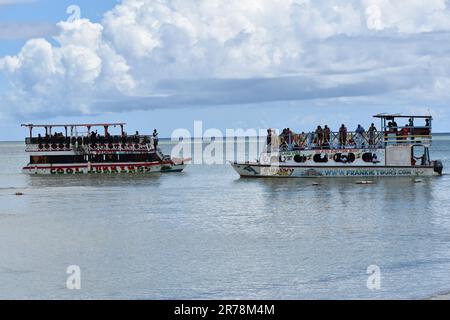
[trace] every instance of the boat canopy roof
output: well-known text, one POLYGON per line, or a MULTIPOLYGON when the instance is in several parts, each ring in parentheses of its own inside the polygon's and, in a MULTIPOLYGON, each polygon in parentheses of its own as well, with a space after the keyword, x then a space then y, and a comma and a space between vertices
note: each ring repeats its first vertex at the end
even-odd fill
POLYGON ((398 118, 415 118, 428 119, 432 120, 432 116, 430 115, 409 115, 395 114, 391 114, 381 113, 383 114, 379 114, 372 116, 375 118, 379 118, 383 119, 383 118, 387 119, 398 118))
POLYGON ((20 125, 23 127, 32 128, 54 128, 58 127, 63 128, 72 127, 70 128, 81 127, 91 127, 89 128, 96 127, 104 127, 123 126, 127 124, 125 123, 103 123, 99 124, 97 123, 95 124, 56 124, 40 125, 28 124, 24 124, 20 125))

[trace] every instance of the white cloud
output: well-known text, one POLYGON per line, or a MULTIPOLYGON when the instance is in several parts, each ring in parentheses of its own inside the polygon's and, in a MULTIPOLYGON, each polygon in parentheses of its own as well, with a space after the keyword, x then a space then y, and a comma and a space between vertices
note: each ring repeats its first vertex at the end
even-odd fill
POLYGON ((425 1, 421 0, 364 0, 366 8, 367 24, 370 29, 381 30, 391 28, 397 29, 399 32, 408 33, 428 32, 440 30, 450 30, 450 15, 447 6, 446 0, 429 0, 425 1))
POLYGON ((4 71, 12 85, 12 90, 6 95, 5 100, 12 108, 11 112, 17 114, 37 114, 42 113, 58 115, 67 113, 71 114, 84 113, 89 109, 85 105, 91 105, 95 98, 104 94, 124 96, 133 91, 135 85, 134 81, 128 73, 129 68, 125 60, 117 54, 102 38, 103 29, 101 25, 92 23, 87 20, 78 20, 71 23, 63 22, 58 25, 61 34, 55 38, 58 42, 59 46, 54 46, 44 39, 35 39, 28 41, 17 56, 10 56, 0 60, 0 69, 4 71))
POLYGON ((165 107, 224 104, 255 103, 269 101, 341 98, 349 103, 363 97, 381 96, 414 99, 408 92, 416 92, 421 99, 427 91, 435 93, 435 97, 446 97, 446 85, 450 80, 447 55, 450 48, 446 40, 450 32, 450 12, 444 0, 419 1, 415 0, 312 1, 308 0, 151 0, 124 0, 105 15, 101 23, 93 23, 85 19, 59 23, 55 46, 43 39, 30 40, 17 55, 0 59, 0 72, 4 73, 11 86, 0 107, 1 112, 18 116, 46 114, 57 115, 165 107))

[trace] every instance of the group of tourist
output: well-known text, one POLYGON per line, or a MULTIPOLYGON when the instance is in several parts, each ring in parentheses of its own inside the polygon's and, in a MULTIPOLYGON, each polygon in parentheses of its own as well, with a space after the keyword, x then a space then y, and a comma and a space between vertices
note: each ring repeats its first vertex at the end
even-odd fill
MULTIPOLYGON (((307 133, 303 132, 299 134, 295 134, 290 128, 285 128, 279 136, 277 142, 282 149, 292 150, 297 149, 302 149, 308 146, 313 146, 317 148, 329 148, 334 144, 335 138, 338 142, 339 148, 344 148, 350 145, 354 145, 357 147, 361 147, 366 145, 370 147, 375 145, 377 142, 377 129, 373 122, 367 131, 359 124, 354 133, 349 133, 347 128, 343 123, 338 132, 333 136, 331 129, 328 125, 321 126, 319 125, 314 132, 307 133)), ((276 136, 274 130, 268 128, 267 145, 272 146, 276 136)))
POLYGON ((159 141, 159 135, 157 130, 155 129, 151 137, 147 136, 141 136, 137 130, 135 136, 128 137, 127 133, 123 132, 121 136, 111 136, 107 131, 104 136, 99 135, 97 131, 93 131, 89 133, 87 137, 71 137, 73 138, 67 137, 62 133, 55 133, 52 135, 47 133, 44 138, 38 133, 37 142, 39 145, 48 143, 52 144, 67 143, 71 143, 75 144, 75 142, 85 144, 108 143, 108 144, 121 142, 123 143, 127 143, 131 142, 136 143, 148 143, 152 142, 155 149, 159 148, 158 147, 159 141))
POLYGON ((431 131, 430 120, 426 118, 424 127, 418 127, 414 125, 414 119, 410 118, 405 126, 399 127, 394 119, 387 124, 386 131, 379 134, 376 127, 373 122, 367 131, 363 126, 359 124, 354 132, 349 132, 345 124, 342 124, 338 132, 332 133, 328 125, 323 126, 319 125, 313 132, 296 134, 289 128, 285 128, 279 136, 276 135, 273 129, 268 129, 267 145, 274 146, 274 140, 276 137, 278 146, 282 149, 287 150, 310 148, 329 148, 333 147, 344 148, 351 146, 359 148, 376 146, 385 137, 388 139, 392 137, 395 141, 402 141, 406 142, 409 139, 413 140, 417 137, 429 135, 431 131))
POLYGON ((430 120, 428 119, 425 120, 425 127, 416 127, 414 124, 414 119, 410 118, 405 126, 399 127, 394 118, 392 121, 388 122, 386 135, 389 137, 392 136, 395 140, 400 141, 405 141, 409 138, 407 137, 411 135, 413 140, 416 136, 425 136, 430 135, 431 131, 430 124, 430 120))

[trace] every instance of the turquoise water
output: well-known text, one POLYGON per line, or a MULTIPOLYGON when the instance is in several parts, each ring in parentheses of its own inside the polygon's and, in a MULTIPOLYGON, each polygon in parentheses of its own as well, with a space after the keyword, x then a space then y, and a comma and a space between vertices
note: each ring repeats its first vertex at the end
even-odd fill
MULTIPOLYGON (((250 180, 240 179, 229 165, 191 165, 184 173, 146 176, 106 176, 42 177, 21 175, 20 168, 28 161, 22 143, 0 143, 0 298, 13 299, 17 298, 74 299, 91 298, 136 299, 299 299, 422 298, 450 290, 450 175, 415 182, 410 178, 387 178, 374 180, 374 185, 357 185, 353 179, 320 180, 318 186, 313 185, 314 180, 290 179, 272 179, 250 180), (66 267, 77 264, 81 269, 81 290, 71 291, 66 288, 66 267), (366 269, 370 265, 378 265, 381 271, 381 290, 368 290, 366 269), (24 196, 16 196, 15 192, 23 192, 24 196)), ((435 141, 431 157, 442 159, 447 173, 450 167, 450 140, 442 138, 435 141)), ((168 152, 173 145, 166 143, 161 146, 168 152)))

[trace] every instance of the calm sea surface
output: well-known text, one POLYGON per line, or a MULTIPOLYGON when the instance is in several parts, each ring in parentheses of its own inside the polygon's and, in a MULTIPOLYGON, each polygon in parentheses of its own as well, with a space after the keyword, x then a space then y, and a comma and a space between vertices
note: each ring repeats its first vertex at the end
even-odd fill
MULTIPOLYGON (((29 176, 21 174, 20 168, 28 162, 23 143, 0 143, 0 298, 80 299, 84 298, 141 299, 222 299, 247 298, 252 299, 369 298, 424 298, 450 290, 450 175, 427 179, 415 184, 413 178, 391 178, 375 179, 373 185, 357 185, 354 180, 341 179, 319 180, 320 186, 313 186, 313 179, 240 179, 229 165, 191 165, 184 173, 142 176, 123 175, 111 176, 29 176), (66 288, 66 268, 77 264, 81 269, 81 291, 71 291, 66 288), (381 290, 372 291, 366 287, 368 265, 378 265, 381 270, 381 290), (15 192, 23 192, 25 196, 16 196, 15 192)), ((450 172, 450 140, 440 139, 433 146, 432 157, 444 160, 445 172, 450 172)), ((164 151, 169 152, 172 147, 169 143, 163 145, 164 151)))

